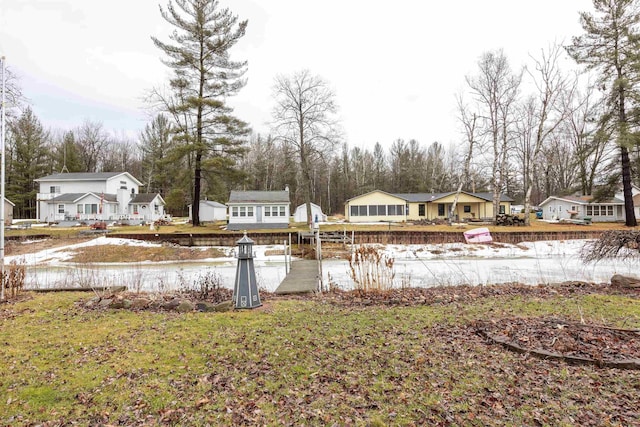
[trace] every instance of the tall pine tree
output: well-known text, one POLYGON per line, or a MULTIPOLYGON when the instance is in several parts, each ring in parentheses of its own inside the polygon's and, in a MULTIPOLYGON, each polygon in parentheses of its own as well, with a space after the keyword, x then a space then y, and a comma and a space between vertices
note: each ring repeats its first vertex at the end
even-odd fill
POLYGON ((38 187, 34 180, 46 175, 50 156, 49 150, 47 146, 48 140, 48 134, 43 128, 40 121, 28 106, 19 117, 9 123, 9 140, 11 155, 8 167, 7 196, 15 205, 14 216, 20 218, 36 218, 36 202, 38 187))
POLYGON ((637 0, 593 0, 596 16, 586 12, 580 13, 580 22, 586 34, 573 38, 571 45, 567 47, 568 53, 580 64, 584 64, 587 68, 598 72, 598 84, 608 93, 608 109, 600 120, 612 122, 620 152, 622 178, 625 206, 626 225, 632 227, 637 225, 634 211, 629 150, 638 142, 631 127, 630 112, 634 105, 634 100, 638 98, 640 81, 640 35, 638 26, 640 22, 640 6, 637 0))
POLYGON ((232 115, 233 109, 224 103, 226 98, 235 94, 245 85, 244 75, 247 65, 246 61, 238 62, 231 60, 229 51, 245 34, 247 21, 241 21, 227 9, 221 9, 217 0, 172 0, 165 9, 160 8, 161 16, 175 28, 169 37, 172 42, 166 43, 152 36, 153 43, 168 57, 163 62, 174 71, 174 76, 170 81, 170 95, 162 95, 156 92, 156 97, 175 121, 176 141, 180 144, 179 152, 189 157, 188 162, 193 171, 192 212, 193 226, 199 226, 199 204, 203 175, 203 171, 224 176, 235 175, 237 158, 244 152, 245 137, 249 132, 247 124, 232 115))

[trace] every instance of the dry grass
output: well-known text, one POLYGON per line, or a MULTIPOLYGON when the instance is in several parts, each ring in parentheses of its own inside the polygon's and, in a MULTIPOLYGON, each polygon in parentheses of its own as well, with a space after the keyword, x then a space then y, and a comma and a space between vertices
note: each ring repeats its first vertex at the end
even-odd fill
POLYGON ((215 248, 189 248, 166 245, 159 247, 146 247, 122 245, 101 245, 97 246, 84 247, 74 250, 75 254, 70 260, 71 262, 82 263, 86 263, 105 262, 109 263, 122 262, 137 262, 150 261, 154 262, 171 261, 201 260, 211 258, 217 258, 226 256, 223 250, 215 248))
MULTIPOLYGON (((475 224, 455 225, 417 225, 410 222, 398 223, 360 224, 339 222, 321 225, 321 231, 387 231, 392 230, 415 231, 458 232, 462 230, 475 228, 480 226, 489 228, 492 232, 534 232, 600 230, 630 230, 622 223, 593 223, 589 226, 570 224, 554 224, 532 219, 530 226, 499 226, 475 224)), ((131 234, 233 234, 238 232, 223 230, 224 222, 217 222, 194 227, 190 224, 181 223, 173 225, 160 227, 160 229, 152 230, 147 226, 123 226, 112 227, 108 229, 116 233, 131 234)), ((41 234, 49 235, 54 239, 84 238, 81 233, 89 229, 88 227, 59 228, 55 227, 39 227, 25 230, 7 230, 7 236, 22 236, 26 237, 41 234)), ((291 223, 286 232, 308 231, 308 226, 304 223, 291 223)), ((285 230, 259 229, 251 232, 280 232, 285 230)))

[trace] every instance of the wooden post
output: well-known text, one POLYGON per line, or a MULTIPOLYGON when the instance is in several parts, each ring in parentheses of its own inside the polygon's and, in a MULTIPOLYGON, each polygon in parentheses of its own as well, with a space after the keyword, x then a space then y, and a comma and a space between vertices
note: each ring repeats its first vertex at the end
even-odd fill
POLYGON ((319 228, 318 226, 316 233, 316 256, 318 263, 318 281, 319 291, 323 293, 323 278, 322 265, 321 242, 319 228))
POLYGON ((289 274, 291 270, 291 242, 290 240, 287 246, 287 240, 283 240, 284 249, 285 271, 285 275, 289 274))

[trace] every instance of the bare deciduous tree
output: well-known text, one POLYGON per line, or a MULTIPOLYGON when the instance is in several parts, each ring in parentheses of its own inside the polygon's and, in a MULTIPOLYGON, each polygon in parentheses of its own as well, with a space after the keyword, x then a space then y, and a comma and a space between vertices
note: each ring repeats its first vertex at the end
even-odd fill
POLYGON ((337 107, 335 100, 335 95, 325 80, 318 76, 314 76, 306 69, 289 76, 280 75, 276 78, 273 90, 276 104, 273 111, 273 121, 275 135, 287 144, 295 148, 298 158, 301 177, 301 185, 304 201, 307 207, 308 223, 312 221, 311 214, 312 176, 313 164, 329 153, 338 142, 340 136, 336 117, 337 107))
POLYGON ((459 179, 458 185, 449 215, 449 221, 452 221, 460 194, 463 188, 463 184, 469 180, 469 174, 471 162, 473 155, 473 151, 477 136, 477 114, 470 112, 468 107, 465 105, 461 95, 457 96, 458 118, 462 125, 466 141, 466 149, 463 166, 463 172, 459 179))
POLYGON ((575 90, 563 97, 562 101, 568 114, 563 123, 560 130, 563 136, 571 143, 574 153, 574 161, 579 173, 578 177, 582 194, 587 195, 593 194, 595 180, 602 167, 613 154, 615 144, 611 144, 612 130, 606 123, 600 123, 599 119, 604 113, 603 100, 598 98, 594 87, 590 83, 584 91, 575 90))
POLYGON ((568 113, 563 107, 567 106, 561 102, 563 95, 570 96, 575 89, 575 81, 573 85, 560 70, 559 61, 562 50, 559 45, 553 44, 547 51, 543 50, 539 59, 534 59, 535 74, 530 72, 536 88, 536 92, 528 102, 525 109, 525 119, 520 148, 522 155, 524 194, 525 226, 530 224, 530 216, 529 216, 534 177, 537 165, 540 161, 540 154, 544 145, 550 136, 563 122, 568 113))
POLYGON ((475 76, 465 78, 470 88, 481 109, 478 116, 483 121, 483 136, 488 139, 491 151, 492 171, 491 183, 493 194, 494 215, 499 214, 500 198, 507 175, 508 148, 511 141, 510 128, 512 123, 513 108, 516 102, 522 77, 522 72, 514 74, 503 51, 500 50, 483 54, 478 62, 479 73, 475 76))
POLYGON ((79 150, 79 156, 83 166, 84 172, 96 172, 101 171, 102 165, 102 160, 110 144, 110 137, 103 128, 103 124, 99 122, 95 122, 86 119, 80 127, 76 128, 74 132, 74 138, 79 150))

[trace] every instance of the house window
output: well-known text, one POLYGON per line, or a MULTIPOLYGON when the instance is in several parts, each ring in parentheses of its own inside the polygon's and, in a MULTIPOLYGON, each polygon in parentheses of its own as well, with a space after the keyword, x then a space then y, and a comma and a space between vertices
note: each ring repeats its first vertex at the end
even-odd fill
POLYGON ((280 215, 280 216, 285 217, 286 215, 286 208, 285 206, 281 206, 279 207, 280 215))
POLYGON ((247 216, 249 217, 253 217, 254 215, 254 208, 252 205, 251 207, 247 207, 247 216))
POLYGON ((368 210, 369 215, 372 216, 377 216, 378 214, 378 212, 377 205, 369 205, 368 210))
POLYGON ((608 205, 607 208, 607 215, 609 216, 613 216, 614 214, 614 209, 613 205, 608 205))
POLYGON ((235 206, 231 208, 232 216, 233 217, 238 217, 239 215, 239 211, 238 207, 235 207, 235 206))
POLYGON ((575 212, 579 212, 579 210, 578 206, 574 205, 571 206, 571 211, 575 212))
POLYGON ((358 206, 359 210, 359 215, 362 216, 366 216, 368 215, 367 210, 367 205, 360 205, 362 206, 358 206))
POLYGON ((464 205, 463 208, 464 213, 471 213, 471 205, 464 205))
POLYGON ((50 193, 58 194, 62 191, 60 191, 60 186, 50 186, 50 193))
POLYGON ((350 216, 359 216, 359 211, 358 206, 354 205, 351 205, 350 208, 350 216))
POLYGON ((239 206, 239 213, 240 217, 246 217, 246 208, 245 206, 241 206, 240 208, 239 206))
POLYGON ((133 212, 134 214, 138 214, 139 213, 138 208, 139 208, 138 205, 133 205, 133 212))
POLYGON ((378 215, 383 216, 387 215, 387 206, 385 205, 378 205, 377 207, 378 215))
POLYGON ((591 206, 587 206, 586 208, 587 216, 593 216, 593 207, 591 206))
POLYGON ((387 214, 390 216, 397 216, 404 215, 404 210, 405 206, 403 205, 387 205, 387 214))
POLYGON ((499 213, 501 214, 505 214, 506 211, 505 206, 506 205, 500 205, 499 208, 499 213))
POLYGON ((426 205, 424 204, 419 204, 418 206, 419 210, 418 215, 422 217, 424 217, 426 214, 426 208, 425 210, 426 205))
POLYGON ((84 213, 83 206, 85 205, 81 204, 77 204, 77 212, 78 214, 82 214, 84 213))
POLYGON ((444 216, 445 214, 445 205, 441 203, 439 203, 438 206, 438 216, 444 216))
POLYGON ((153 205, 154 209, 154 211, 157 215, 159 212, 159 206, 156 204, 153 205))
POLYGON ((264 209, 264 216, 266 217, 270 217, 271 215, 271 207, 269 206, 265 206, 264 209))
POLYGON ((60 214, 64 214, 65 212, 65 205, 63 204, 59 204, 58 207, 58 213, 60 214))

